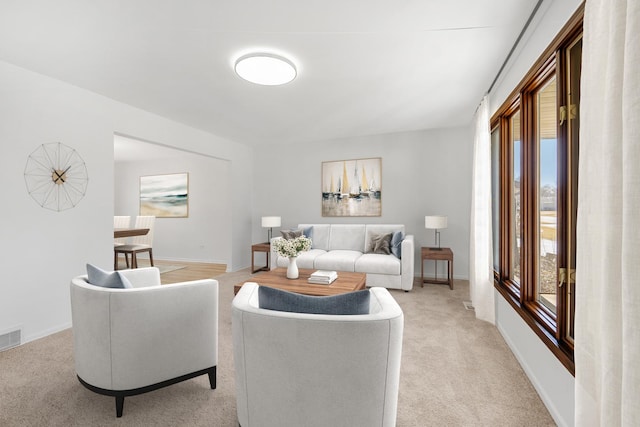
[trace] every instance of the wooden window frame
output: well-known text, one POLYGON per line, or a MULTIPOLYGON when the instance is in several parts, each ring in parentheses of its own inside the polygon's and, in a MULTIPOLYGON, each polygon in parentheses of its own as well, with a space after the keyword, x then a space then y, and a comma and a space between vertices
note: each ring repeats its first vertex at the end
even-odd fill
MULTIPOLYGON (((573 316, 566 307, 567 287, 561 288, 557 295, 556 314, 537 300, 536 293, 539 257, 539 238, 536 230, 539 212, 538 175, 538 159, 537 124, 535 94, 550 78, 556 77, 557 93, 557 106, 566 105, 564 97, 566 90, 564 49, 574 42, 582 34, 584 2, 578 9, 491 119, 491 129, 499 131, 500 191, 499 233, 500 249, 499 268, 494 273, 494 284, 496 288, 571 374, 575 375, 573 343, 565 337, 569 322, 568 316, 573 316), (521 130, 520 147, 521 153, 520 212, 522 225, 520 249, 520 284, 509 279, 513 249, 510 240, 513 232, 511 224, 512 205, 511 194, 512 181, 510 163, 513 154, 510 142, 510 118, 520 110, 521 130)), ((566 151, 561 148, 558 155, 557 233, 566 235, 565 219, 568 214, 565 193, 559 189, 567 183, 566 151)), ((557 147, 566 147, 566 126, 557 131, 557 147)), ((559 252, 558 265, 563 261, 559 252)))

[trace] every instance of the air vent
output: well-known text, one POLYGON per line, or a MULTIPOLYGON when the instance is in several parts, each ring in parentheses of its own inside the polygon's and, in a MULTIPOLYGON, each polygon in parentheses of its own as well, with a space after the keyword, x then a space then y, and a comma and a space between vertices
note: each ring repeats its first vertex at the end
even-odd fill
POLYGON ((17 346, 21 344, 21 329, 17 329, 0 335, 0 352, 17 346))
POLYGON ((463 301, 463 304, 466 310, 474 310, 474 308, 471 301, 463 301))

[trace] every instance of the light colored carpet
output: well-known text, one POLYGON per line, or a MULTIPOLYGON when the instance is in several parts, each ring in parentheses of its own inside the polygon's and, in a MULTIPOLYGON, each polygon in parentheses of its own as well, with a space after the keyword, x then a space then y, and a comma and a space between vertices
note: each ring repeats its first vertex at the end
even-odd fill
MULTIPOLYGON (((475 319, 473 312, 464 308, 463 301, 468 299, 468 283, 456 280, 454 291, 443 285, 426 285, 409 292, 391 291, 405 312, 405 325, 397 426, 551 426, 555 424, 519 365, 495 327, 475 319)), ((153 392, 125 399, 123 418, 116 419, 114 399, 88 391, 77 380, 74 369, 71 331, 67 330, 4 352, 0 352, 0 426, 237 426, 231 331, 230 306, 233 295, 233 285, 247 280, 251 276, 246 270, 215 277, 220 283, 218 389, 210 391, 206 375, 153 392)))

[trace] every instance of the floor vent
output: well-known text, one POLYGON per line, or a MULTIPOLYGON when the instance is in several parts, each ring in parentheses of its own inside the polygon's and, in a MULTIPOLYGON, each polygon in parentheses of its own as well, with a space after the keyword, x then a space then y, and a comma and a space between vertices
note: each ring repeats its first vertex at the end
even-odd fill
POLYGON ((11 331, 7 333, 0 335, 0 352, 17 346, 21 344, 21 329, 16 329, 18 330, 11 331))
POLYGON ((474 308, 471 301, 463 301, 463 304, 466 310, 474 310, 474 308))

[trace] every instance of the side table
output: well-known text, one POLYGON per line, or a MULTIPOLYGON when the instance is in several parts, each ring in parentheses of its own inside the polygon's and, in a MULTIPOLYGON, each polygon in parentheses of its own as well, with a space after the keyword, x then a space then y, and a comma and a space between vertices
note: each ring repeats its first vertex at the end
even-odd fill
POLYGON ((421 287, 423 287, 424 283, 447 284, 449 285, 450 289, 453 289, 453 251, 449 248, 439 248, 421 247, 421 287), (435 279, 424 279, 424 260, 435 260, 435 279), (437 260, 444 260, 448 262, 447 280, 438 280, 437 275, 437 260))
POLYGON ((255 244, 251 246, 251 272, 254 273, 258 271, 266 271, 270 270, 270 243, 268 242, 263 243, 255 244), (256 252, 262 252, 266 253, 266 266, 255 269, 254 266, 254 256, 256 252))

